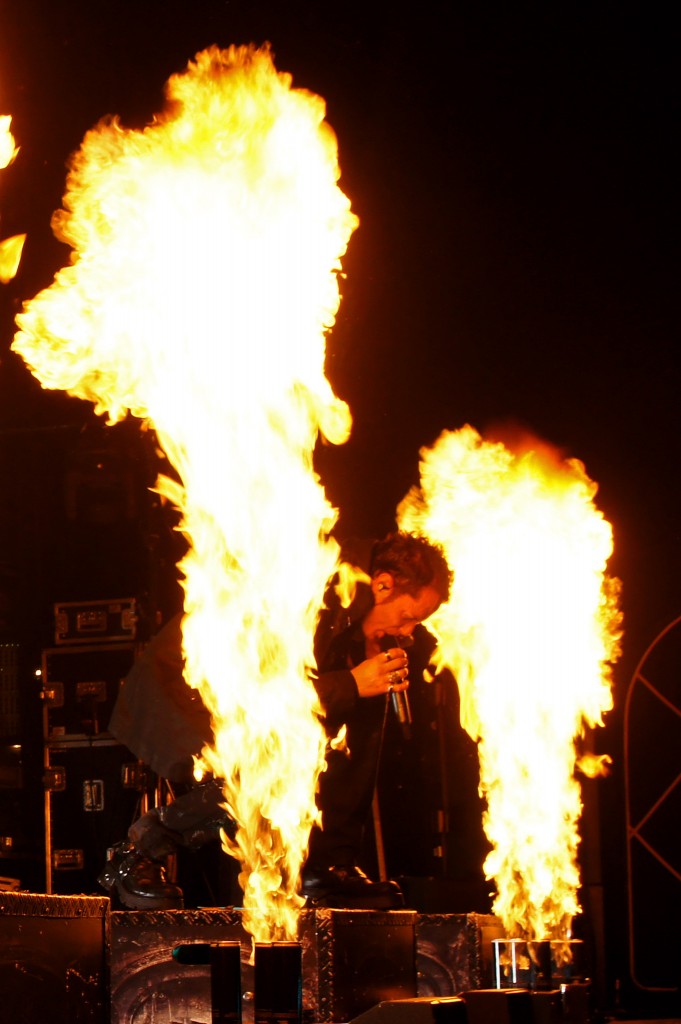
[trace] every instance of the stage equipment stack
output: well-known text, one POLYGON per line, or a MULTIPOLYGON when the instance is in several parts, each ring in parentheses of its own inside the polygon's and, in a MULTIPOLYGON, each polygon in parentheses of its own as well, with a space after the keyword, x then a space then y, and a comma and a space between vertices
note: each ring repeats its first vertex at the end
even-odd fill
POLYGON ((18 876, 16 858, 24 839, 22 826, 23 778, 21 722, 19 684, 19 645, 14 643, 0 643, 0 891, 11 891, 19 888, 20 882, 18 876))
POLYGON ((46 894, 98 893, 97 879, 110 846, 124 838, 151 785, 149 769, 136 760, 133 754, 108 732, 109 719, 124 676, 129 672, 136 655, 137 614, 134 598, 55 604, 55 647, 42 651, 43 742, 46 894))

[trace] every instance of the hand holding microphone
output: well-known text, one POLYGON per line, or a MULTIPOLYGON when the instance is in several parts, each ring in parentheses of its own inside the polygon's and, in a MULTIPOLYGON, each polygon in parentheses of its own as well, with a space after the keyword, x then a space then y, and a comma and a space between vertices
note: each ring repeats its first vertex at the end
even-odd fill
MULTIPOLYGON (((391 688, 390 693, 391 704, 401 729, 402 734, 405 739, 411 739, 412 716, 407 690, 396 691, 391 688)), ((380 642, 381 649, 387 652, 391 647, 398 647, 405 650, 413 645, 414 641, 412 636, 391 636, 385 635, 380 642)))

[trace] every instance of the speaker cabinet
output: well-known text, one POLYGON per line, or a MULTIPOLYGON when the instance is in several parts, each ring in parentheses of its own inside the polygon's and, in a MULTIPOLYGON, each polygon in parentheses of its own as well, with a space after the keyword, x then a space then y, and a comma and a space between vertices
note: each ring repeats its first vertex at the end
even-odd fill
POLYGON ((52 1024, 110 1024, 106 961, 106 942, 109 899, 94 897, 55 896, 0 892, 0 1017, 3 1021, 32 1022, 48 1021, 52 1024))
POLYGON ((104 865, 108 847, 126 839, 128 829, 139 813, 141 789, 146 780, 146 773, 128 749, 110 738, 49 744, 46 749, 45 782, 45 828, 46 890, 57 894, 100 893, 97 878, 104 865))

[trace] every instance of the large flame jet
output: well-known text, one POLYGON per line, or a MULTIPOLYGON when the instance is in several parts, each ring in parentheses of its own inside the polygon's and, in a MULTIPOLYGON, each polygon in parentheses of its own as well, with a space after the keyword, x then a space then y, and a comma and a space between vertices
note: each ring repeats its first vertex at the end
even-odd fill
POLYGON ((402 502, 398 514, 401 527, 421 533, 443 546, 455 576, 452 598, 428 622, 439 641, 435 667, 453 670, 461 693, 461 724, 478 744, 481 793, 487 801, 483 827, 491 846, 484 872, 497 885, 493 907, 509 938, 565 941, 570 938, 573 918, 579 912, 578 826, 582 807, 576 767, 594 775, 603 762, 579 749, 586 728, 599 725, 612 705, 611 668, 618 655, 621 618, 618 609, 619 581, 607 576, 606 566, 613 549, 612 529, 593 501, 597 489, 578 460, 562 460, 547 445, 531 439, 514 451, 499 442, 484 441, 472 427, 442 434, 432 448, 421 451, 421 483, 402 502))
POLYGON ((318 433, 337 444, 348 437, 351 417, 324 377, 325 337, 338 309, 340 260, 357 222, 338 183, 337 145, 321 98, 293 87, 290 76, 276 71, 268 48, 207 49, 166 84, 166 108, 144 130, 129 130, 110 117, 90 131, 72 160, 63 207, 54 217, 55 232, 72 248, 71 261, 47 288, 24 307, 14 345, 44 387, 61 389, 90 402, 113 423, 130 412, 152 426, 180 481, 160 478, 157 488, 179 508, 190 548, 181 565, 185 594, 183 637, 187 681, 200 692, 213 717, 214 744, 202 752, 202 766, 224 781, 225 802, 239 827, 234 840, 222 840, 241 863, 246 926, 258 941, 296 937, 299 873, 315 815, 314 794, 325 746, 309 672, 313 663, 312 640, 325 586, 337 566, 338 548, 328 537, 335 518, 311 463, 318 433))

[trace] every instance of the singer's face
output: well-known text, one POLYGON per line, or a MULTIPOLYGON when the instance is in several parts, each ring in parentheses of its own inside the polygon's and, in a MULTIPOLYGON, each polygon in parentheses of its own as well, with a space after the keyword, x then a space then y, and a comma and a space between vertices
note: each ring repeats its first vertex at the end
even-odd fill
POLYGON ((385 635, 400 637, 411 636, 417 624, 426 620, 439 606, 441 602, 440 596, 433 586, 428 585, 411 594, 397 587, 389 573, 381 573, 371 581, 375 604, 364 620, 363 631, 367 640, 378 641, 385 635))

